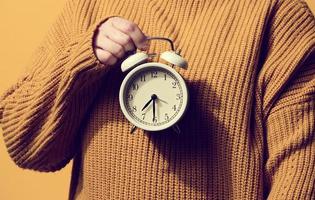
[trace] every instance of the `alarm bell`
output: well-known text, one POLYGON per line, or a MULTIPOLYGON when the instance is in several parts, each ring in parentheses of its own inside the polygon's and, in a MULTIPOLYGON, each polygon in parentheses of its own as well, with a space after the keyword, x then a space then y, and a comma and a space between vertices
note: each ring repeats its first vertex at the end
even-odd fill
MULTIPOLYGON (((150 37, 146 40, 154 40, 152 39, 164 40, 169 41, 171 45, 172 51, 167 51, 162 53, 160 56, 161 59, 169 63, 173 66, 175 65, 185 69, 187 66, 187 61, 177 53, 175 51, 173 43, 170 39, 161 37, 150 37)), ((147 53, 143 52, 138 52, 130 56, 122 62, 121 67, 122 72, 125 72, 132 69, 137 66, 144 63, 148 60, 149 56, 147 53)))
POLYGON ((147 54, 143 52, 139 52, 130 56, 122 62, 121 67, 122 72, 124 72, 129 70, 145 62, 146 62, 149 57, 148 54, 147 54))
POLYGON ((185 68, 187 67, 187 63, 185 59, 184 59, 178 54, 172 51, 165 51, 167 52, 163 52, 160 57, 165 61, 166 61, 172 64, 180 67, 185 68))

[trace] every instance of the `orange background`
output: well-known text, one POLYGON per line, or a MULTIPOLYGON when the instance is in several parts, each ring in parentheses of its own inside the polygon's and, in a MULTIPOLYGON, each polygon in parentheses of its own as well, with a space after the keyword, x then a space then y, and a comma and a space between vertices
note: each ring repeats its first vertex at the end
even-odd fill
MULTIPOLYGON (((14 1, 4 0, 0 0, 0 53, 1 66, 0 67, 0 94, 8 87, 14 83, 21 73, 25 64, 28 60, 36 47, 40 42, 60 11, 65 0, 44 1, 40 0, 14 1)), ((0 199, 7 200, 60 200, 67 199, 70 180, 71 163, 61 171, 53 173, 40 173, 27 170, 23 170, 14 165, 7 153, 4 144, 1 129, 0 132, 0 199)), ((315 0, 306 0, 314 14, 315 12, 315 0)))
MULTIPOLYGON (((17 1, 7 0, 0 0, 0 45, 0 58, 1 62, 0 67, 0 94, 6 88, 15 82, 17 78, 21 73, 24 65, 28 60, 38 44, 42 41, 49 28, 62 8, 65 0, 21 0, 17 1)), ((42 173, 25 170, 18 168, 10 159, 5 149, 1 130, 0 133, 0 200, 63 200, 67 199, 70 181, 71 164, 59 172, 53 173, 42 173)))

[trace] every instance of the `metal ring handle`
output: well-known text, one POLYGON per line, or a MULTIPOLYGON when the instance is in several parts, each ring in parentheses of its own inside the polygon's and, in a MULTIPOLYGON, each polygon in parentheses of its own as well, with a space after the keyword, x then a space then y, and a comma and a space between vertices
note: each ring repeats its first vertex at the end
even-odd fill
POLYGON ((147 40, 163 40, 169 42, 171 46, 172 51, 176 52, 175 51, 174 44, 172 40, 168 38, 162 37, 148 37, 147 40))

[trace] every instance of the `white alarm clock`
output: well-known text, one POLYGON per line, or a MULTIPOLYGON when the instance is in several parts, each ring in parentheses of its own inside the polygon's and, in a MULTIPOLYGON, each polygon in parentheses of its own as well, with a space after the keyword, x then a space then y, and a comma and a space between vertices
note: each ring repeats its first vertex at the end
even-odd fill
POLYGON ((131 70, 124 79, 121 85, 119 95, 119 101, 121 109, 124 115, 134 126, 131 132, 137 127, 147 131, 160 131, 171 127, 175 128, 176 132, 180 132, 179 128, 176 124, 184 115, 188 107, 189 93, 185 81, 178 72, 174 70, 173 66, 175 65, 186 69, 187 63, 177 52, 176 54, 173 43, 170 39, 159 37, 152 37, 147 40, 164 40, 170 42, 173 51, 167 51, 161 54, 160 58, 172 65, 156 62, 149 62, 149 55, 144 52, 139 52, 129 57, 122 63, 121 68, 123 72, 131 70))

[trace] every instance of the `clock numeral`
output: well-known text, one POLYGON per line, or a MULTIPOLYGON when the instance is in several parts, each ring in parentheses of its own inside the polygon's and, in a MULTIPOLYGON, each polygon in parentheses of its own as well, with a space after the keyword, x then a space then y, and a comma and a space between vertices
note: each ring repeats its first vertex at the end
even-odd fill
POLYGON ((137 107, 135 106, 133 106, 132 109, 133 112, 136 112, 137 111, 137 107))
POLYGON ((140 81, 143 82, 147 81, 146 80, 145 75, 141 75, 140 77, 140 81))
POLYGON ((132 101, 133 99, 133 95, 131 94, 129 94, 127 98, 128 98, 129 101, 132 101))
POLYGON ((139 89, 139 85, 137 84, 132 84, 132 89, 134 90, 138 90, 139 89))
POLYGON ((164 76, 164 80, 167 80, 167 74, 165 72, 164 76))
POLYGON ((153 71, 152 73, 151 71, 151 77, 153 78, 157 78, 158 76, 157 77, 158 72, 157 71, 153 71))
POLYGON ((178 100, 182 99, 183 95, 184 94, 176 94, 176 100, 178 100))
POLYGON ((153 121, 154 124, 157 123, 157 118, 155 117, 154 116, 153 121))
POLYGON ((145 118, 145 113, 142 113, 142 120, 146 119, 145 118))
POLYGON ((175 112, 176 110, 176 106, 175 104, 172 108, 175 112))
POLYGON ((173 82, 172 83, 172 88, 176 88, 177 82, 175 81, 173 82))
POLYGON ((165 120, 168 121, 169 121, 169 118, 168 113, 165 113, 165 120))

